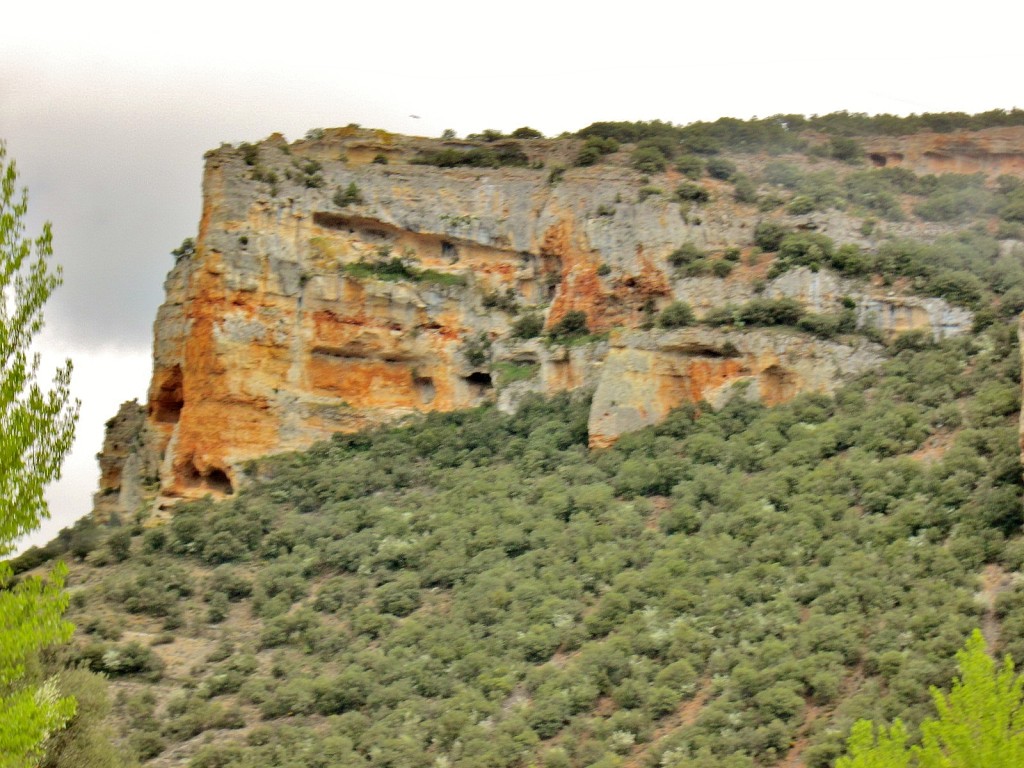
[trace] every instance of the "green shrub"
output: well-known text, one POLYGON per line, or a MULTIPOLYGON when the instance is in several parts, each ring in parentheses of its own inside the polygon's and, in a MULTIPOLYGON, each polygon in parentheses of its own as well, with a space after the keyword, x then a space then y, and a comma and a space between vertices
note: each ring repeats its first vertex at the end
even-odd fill
POLYGON ((1024 222, 1024 186, 1018 186, 1007 193, 1007 203, 999 209, 999 214, 1002 219, 1012 222, 1024 222))
POLYGON ((916 176, 911 172, 907 171, 908 176, 891 172, 905 169, 890 168, 870 170, 853 173, 847 176, 844 181, 846 199, 853 204, 873 212, 890 221, 899 221, 903 219, 903 212, 897 195, 913 190, 916 186, 916 176))
POLYGON ((71 536, 68 550, 77 560, 83 560, 100 545, 100 534, 95 524, 89 519, 83 518, 75 523, 71 530, 71 536))
POLYGON ((388 281, 403 281, 433 283, 450 286, 461 286, 466 284, 466 279, 463 275, 431 270, 421 270, 408 263, 402 258, 390 256, 390 249, 382 248, 374 261, 362 260, 345 264, 341 267, 344 273, 356 278, 367 279, 367 278, 388 281))
POLYGON ((162 676, 164 665, 160 658, 150 649, 134 641, 125 645, 107 644, 93 644, 85 647, 81 652, 81 658, 91 670, 115 677, 137 675, 151 681, 159 680, 162 676))
POLYGON ((688 277, 699 277, 709 275, 714 273, 714 266, 715 262, 707 258, 700 258, 687 263, 679 269, 679 274, 688 277))
POLYGON ((724 180, 730 180, 735 177, 737 170, 736 164, 726 158, 718 156, 714 156, 708 159, 706 166, 708 175, 715 179, 724 180))
POLYGON ((737 320, 746 325, 764 326, 787 325, 796 325, 804 313, 802 306, 798 301, 788 298, 778 299, 755 299, 738 308, 736 315, 737 320))
POLYGON ((254 166, 258 163, 259 157, 259 147, 248 142, 244 142, 239 145, 239 150, 241 151, 244 163, 248 166, 254 166))
POLYGON ((667 160, 665 156, 658 148, 649 146, 635 148, 631 156, 631 163, 634 169, 643 173, 658 173, 664 171, 667 164, 667 160))
POLYGON ((714 276, 720 278, 725 278, 731 273, 734 267, 733 263, 727 260, 719 260, 711 263, 711 271, 714 276))
POLYGON ((143 536, 142 545, 141 550, 145 553, 152 553, 157 552, 163 549, 167 542, 167 538, 166 531, 162 528, 149 529, 143 536))
POLYGON ((794 215, 802 215, 810 213, 814 211, 816 206, 814 202, 810 197, 803 195, 798 195, 791 200, 787 207, 787 213, 794 215))
POLYGON ((135 731, 129 737, 128 744, 129 748, 136 758, 142 761, 147 761, 160 755, 166 748, 166 743, 159 733, 151 731, 135 731))
POLYGON ((583 146, 577 155, 574 165, 579 166, 587 166, 594 165, 603 156, 617 152, 619 148, 619 143, 613 138, 604 138, 596 136, 592 136, 587 138, 583 146))
POLYGON ((657 324, 663 328, 674 328, 687 326, 694 324, 694 315, 692 310, 686 302, 676 301, 670 304, 659 313, 657 320, 657 324))
POLYGON ((569 310, 549 331, 549 335, 554 339, 565 339, 589 333, 588 320, 586 313, 581 310, 569 310))
POLYGON ((789 233, 789 229, 780 223, 766 220, 762 220, 756 224, 754 232, 754 243, 764 251, 771 252, 778 251, 781 245, 783 238, 789 233))
POLYGON ((800 329, 826 339, 830 339, 839 334, 850 333, 855 330, 856 322, 856 316, 853 310, 846 309, 836 313, 820 314, 810 313, 799 317, 797 324, 800 329))
POLYGON ((776 186, 781 186, 795 191, 800 185, 803 178, 803 172, 795 165, 780 161, 771 161, 765 167, 763 174, 763 178, 765 182, 776 186))
POLYGON ((585 167, 595 165, 602 156, 600 151, 594 147, 588 146, 584 146, 577 155, 574 161, 574 165, 578 167, 585 167))
POLYGON ((822 267, 830 265, 836 253, 834 242, 826 235, 815 232, 801 232, 788 233, 783 237, 778 246, 778 256, 769 273, 770 278, 790 268, 804 266, 816 271, 822 267))
POLYGON ((846 162, 857 162, 863 157, 863 149, 857 141, 851 138, 842 136, 832 136, 829 143, 830 156, 835 159, 846 162))
POLYGON ((410 573, 401 576, 394 581, 383 585, 377 589, 375 595, 378 608, 382 612, 401 617, 406 616, 418 608, 421 602, 420 592, 418 579, 410 573))
POLYGON ((112 558, 116 562, 123 562, 129 558, 131 553, 131 543, 132 539, 131 532, 127 529, 119 529, 110 534, 107 539, 107 548, 112 558))
MULTIPOLYGON (((476 167, 524 167, 529 165, 529 158, 516 141, 484 147, 478 147, 467 150, 463 149, 447 148, 435 151, 418 153, 411 160, 412 164, 429 165, 444 168, 451 168, 463 166, 476 167)), ((498 141, 495 137, 484 141, 498 141)))
POLYGON ((323 186, 325 182, 321 172, 321 164, 314 159, 306 159, 302 161, 293 161, 293 165, 298 169, 299 173, 298 180, 307 188, 319 188, 323 186))
POLYGON ((543 317, 539 314, 534 312, 523 315, 512 325, 512 335, 517 338, 526 339, 537 337, 542 333, 544 325, 543 317))
POLYGON ((494 129, 486 129, 479 133, 472 133, 467 135, 467 139, 472 140, 490 143, 498 141, 506 137, 500 130, 494 129))
POLYGON ((951 221, 964 218, 969 215, 973 215, 991 206, 991 197, 985 190, 970 189, 939 190, 915 207, 914 212, 920 217, 928 221, 951 221))
POLYGON ((543 139, 544 135, 539 131, 528 126, 524 126, 516 129, 510 134, 512 138, 521 139, 543 139))
POLYGON ((194 256, 196 252, 196 244, 193 238, 186 238, 182 241, 181 245, 171 251, 171 253, 177 261, 194 256))
POLYGON ((680 201, 702 203, 707 202, 710 198, 708 191, 697 183, 685 182, 676 187, 675 195, 680 201))
POLYGON ((736 316, 737 308, 732 305, 728 305, 721 307, 716 307, 706 313, 702 319, 702 323, 713 326, 719 326, 730 325, 736 322, 736 316))
POLYGON ((668 256, 668 263, 674 267, 679 268, 698 260, 706 258, 707 253, 690 241, 681 245, 668 256))
POLYGON ((756 203, 758 200, 757 188, 753 181, 748 177, 742 174, 737 174, 733 177, 734 189, 733 197, 736 201, 742 203, 756 203))
POLYGON ((486 309, 499 309, 505 312, 513 315, 518 312, 518 299, 514 289, 510 287, 505 292, 491 291, 485 292, 481 300, 482 306, 486 309))
POLYGON ((364 199, 358 187, 353 180, 343 191, 339 186, 332 199, 335 205, 339 207, 346 207, 353 204, 362 204, 364 199))
POLYGON ((677 159, 675 165, 676 169, 685 176, 695 181, 699 180, 702 176, 705 170, 705 161, 699 156, 692 154, 685 154, 677 159))
POLYGON ((978 277, 967 271, 942 270, 929 278, 925 289, 931 294, 945 298, 951 302, 971 308, 979 308, 985 292, 985 286, 978 277))

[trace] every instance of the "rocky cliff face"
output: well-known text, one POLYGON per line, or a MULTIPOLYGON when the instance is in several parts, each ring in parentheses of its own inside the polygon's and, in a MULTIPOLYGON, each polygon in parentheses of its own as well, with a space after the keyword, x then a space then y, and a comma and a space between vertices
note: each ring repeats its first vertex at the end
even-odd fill
POLYGON ((876 137, 865 142, 865 148, 872 163, 876 166, 902 166, 921 174, 959 173, 964 174, 983 173, 993 176, 1004 174, 1024 175, 1024 126, 990 128, 974 132, 962 131, 947 133, 924 132, 900 137, 876 137))
POLYGON ((100 467, 99 490, 94 494, 93 513, 98 520, 111 521, 137 512, 158 489, 159 472, 158 467, 159 462, 144 406, 133 400, 122 405, 117 414, 107 422, 105 438, 102 450, 97 456, 100 467))
MULTIPOLYGON (((571 141, 521 141, 533 168, 442 169, 408 162, 420 151, 437 149, 441 142, 349 128, 291 145, 275 136, 254 147, 223 147, 208 154, 203 186, 203 212, 194 254, 180 257, 166 280, 166 299, 155 322, 154 371, 144 418, 139 406, 128 407, 113 421, 103 460, 102 509, 124 513, 137 499, 125 495, 126 477, 156 476, 163 499, 231 493, 243 479, 245 461, 267 453, 302 448, 336 431, 352 431, 424 411, 468 408, 490 400, 509 410, 525 392, 595 391, 590 436, 594 447, 610 445, 620 434, 659 421, 670 409, 688 400, 721 403, 735 394, 775 404, 803 391, 826 391, 878 361, 878 347, 864 340, 825 342, 792 330, 727 331, 704 328, 659 331, 650 325, 655 312, 676 300, 688 301, 698 314, 760 295, 794 298, 816 312, 854 305, 859 327, 873 326, 885 335, 915 328, 943 337, 968 330, 971 316, 938 300, 906 296, 893 289, 802 269, 765 281, 766 263, 743 263, 726 278, 675 278, 667 256, 685 241, 713 251, 750 244, 759 212, 732 201, 731 186, 709 180, 712 202, 698 209, 640 189, 651 184, 623 161, 561 171, 579 148, 571 141), (590 335, 569 344, 516 336, 512 325, 532 311, 551 329, 572 310, 585 313, 590 335)), ((837 214, 813 227, 842 233, 856 231, 856 221, 837 214)), ((659 182, 673 187, 681 178, 670 170, 659 182)))

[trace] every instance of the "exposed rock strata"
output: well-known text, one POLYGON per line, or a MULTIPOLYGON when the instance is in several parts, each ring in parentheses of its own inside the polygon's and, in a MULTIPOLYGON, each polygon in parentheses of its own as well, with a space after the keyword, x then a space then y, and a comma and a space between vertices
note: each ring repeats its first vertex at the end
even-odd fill
POLYGON ((959 131, 947 133, 924 132, 900 137, 875 137, 865 141, 865 150, 874 166, 902 166, 921 174, 957 173, 962 174, 984 173, 991 176, 1003 174, 1024 174, 1024 126, 990 128, 977 131, 959 131))
POLYGON ((841 382, 879 363, 881 348, 864 340, 853 346, 818 339, 793 331, 758 329, 728 332, 703 328, 688 328, 666 333, 631 331, 613 334, 592 404, 589 422, 590 446, 603 448, 615 442, 619 435, 661 422, 670 410, 686 402, 706 401, 716 408, 737 395, 775 406, 801 392, 831 392, 841 382))
MULTIPOLYGON (((357 430, 420 412, 471 407, 492 399, 508 409, 527 391, 595 390, 592 445, 610 445, 619 434, 659 421, 672 407, 689 400, 722 401, 735 383, 747 381, 746 395, 776 404, 802 391, 826 391, 877 359, 870 345, 823 342, 794 332, 640 331, 658 309, 677 299, 690 302, 700 315, 715 306, 752 299, 759 268, 743 266, 727 279, 674 279, 666 257, 684 241, 714 250, 749 241, 758 215, 709 182, 717 199, 695 216, 662 194, 638 201, 639 174, 618 163, 568 170, 559 181, 540 168, 444 169, 408 164, 414 152, 440 142, 344 128, 289 147, 276 135, 259 145, 255 158, 227 145, 208 154, 203 187, 203 212, 194 256, 179 259, 166 280, 166 299, 155 322, 154 369, 135 474, 158 473, 164 499, 229 494, 243 478, 244 462, 260 455, 305 447, 333 432, 357 430), (513 338, 509 303, 541 314, 548 329, 574 309, 586 313, 594 341, 573 346, 513 338), (405 280, 374 273, 369 264, 402 261, 405 280), (359 198, 339 206, 333 198, 353 184, 359 198)), ((765 295, 794 297, 816 312, 854 301, 860 326, 875 325, 885 334, 918 328, 941 338, 968 330, 971 316, 938 300, 912 297, 884 288, 800 269, 763 284, 765 295)), ((573 150, 572 142, 523 141, 532 163, 550 163, 573 150)), ((106 495, 125 492, 129 463, 112 455, 103 460, 106 495)), ((854 223, 836 218, 836 228, 850 230, 854 223)))
POLYGON ((788 271, 771 280, 756 285, 746 280, 722 280, 706 277, 680 279, 675 282, 673 290, 675 296, 689 303, 699 318, 714 308, 730 304, 739 305, 757 298, 792 298, 801 302, 809 311, 821 313, 839 311, 849 301, 856 307, 857 328, 874 327, 886 334, 924 331, 939 339, 961 334, 970 329, 973 316, 969 310, 953 306, 941 299, 907 295, 891 288, 867 285, 862 281, 845 279, 828 270, 812 271, 806 267, 788 271))
POLYGON ((147 412, 144 406, 133 400, 122 404, 117 414, 107 422, 103 449, 97 456, 100 467, 99 491, 94 495, 93 516, 100 522, 110 522, 116 518, 126 522, 144 509, 146 501, 156 490, 158 474, 158 460, 147 419, 147 412))

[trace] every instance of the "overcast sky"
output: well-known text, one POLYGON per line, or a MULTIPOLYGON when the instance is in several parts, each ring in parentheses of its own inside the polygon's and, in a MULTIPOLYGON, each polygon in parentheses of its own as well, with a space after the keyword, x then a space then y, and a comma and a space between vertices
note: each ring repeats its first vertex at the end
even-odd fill
POLYGON ((173 248, 197 230, 203 152, 224 142, 258 140, 277 130, 294 140, 311 128, 353 123, 422 135, 534 126, 549 135, 574 130, 596 120, 656 118, 676 122, 782 113, 968 111, 1024 107, 1024 50, 1019 41, 1024 5, 983 0, 946 12, 944 4, 871 0, 846 4, 785 0, 766 2, 515 2, 265 3, 180 0, 163 4, 88 2, 21 3, 4 9, 4 36, 0 51, 0 131, 29 191, 32 232, 46 219, 54 224, 56 259, 64 267, 65 283, 46 307, 47 327, 43 343, 46 376, 67 356, 74 360, 73 388, 83 403, 77 444, 50 499, 54 518, 34 539, 43 540, 89 510, 104 422, 124 399, 144 398, 149 376, 152 325, 173 248))

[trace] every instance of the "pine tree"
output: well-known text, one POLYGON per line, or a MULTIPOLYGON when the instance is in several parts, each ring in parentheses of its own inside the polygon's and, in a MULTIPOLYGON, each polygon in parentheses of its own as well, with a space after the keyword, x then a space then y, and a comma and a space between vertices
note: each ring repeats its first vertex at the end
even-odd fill
POLYGON ((933 687, 932 694, 939 718, 922 723, 923 744, 919 751, 920 767, 925 768, 1005 768, 1009 766, 1024 766, 1024 677, 1015 676, 1013 660, 1008 655, 998 671, 995 662, 986 652, 984 638, 979 630, 975 630, 965 647, 957 655, 961 675, 954 680, 952 691, 947 696, 933 687))
POLYGON ((888 732, 883 725, 877 729, 872 722, 864 720, 855 723, 847 744, 848 755, 837 760, 836 768, 1007 768, 1024 765, 1024 676, 1015 676, 1012 659, 1007 656, 998 671, 995 662, 986 652, 985 641, 979 629, 975 630, 963 649, 956 654, 961 675, 954 679, 952 691, 947 695, 935 688, 931 691, 938 716, 921 723, 922 745, 906 747, 907 733, 898 719, 888 732))
POLYGON ((911 750, 906 746, 907 734, 901 721, 897 719, 888 732, 883 725, 876 728, 872 721, 860 720, 854 726, 847 744, 848 756, 839 758, 835 768, 909 768, 911 757, 911 750))

